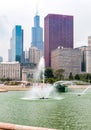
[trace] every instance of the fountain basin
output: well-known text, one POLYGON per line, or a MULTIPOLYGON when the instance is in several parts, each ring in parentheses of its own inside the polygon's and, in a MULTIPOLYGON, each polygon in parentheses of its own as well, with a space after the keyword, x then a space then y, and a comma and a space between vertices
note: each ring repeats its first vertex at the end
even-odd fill
MULTIPOLYGON (((50 128, 41 128, 42 127, 24 126, 24 125, 17 125, 17 124, 3 123, 3 122, 0 122, 0 129, 2 129, 2 130, 54 130, 54 129, 50 129, 50 128)), ((56 130, 56 129, 55 130, 56 130)))
POLYGON ((8 90, 3 88, 2 89, 1 87, 0 92, 8 92, 8 90))

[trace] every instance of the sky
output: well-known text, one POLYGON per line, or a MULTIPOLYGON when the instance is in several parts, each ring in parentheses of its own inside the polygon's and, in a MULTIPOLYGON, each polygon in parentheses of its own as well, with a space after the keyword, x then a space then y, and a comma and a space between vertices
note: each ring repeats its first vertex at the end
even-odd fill
POLYGON ((91 34, 91 0, 0 0, 0 56, 2 56, 5 62, 6 61, 8 60, 8 50, 10 47, 10 40, 12 33, 12 29, 13 29, 15 25, 22 25, 22 29, 24 29, 24 50, 28 49, 31 45, 31 29, 34 25, 34 17, 37 10, 40 17, 40 26, 43 27, 44 27, 44 17, 49 14, 58 14, 69 15, 73 15, 74 17, 74 47, 78 47, 87 45, 88 43, 88 36, 90 36, 91 34))

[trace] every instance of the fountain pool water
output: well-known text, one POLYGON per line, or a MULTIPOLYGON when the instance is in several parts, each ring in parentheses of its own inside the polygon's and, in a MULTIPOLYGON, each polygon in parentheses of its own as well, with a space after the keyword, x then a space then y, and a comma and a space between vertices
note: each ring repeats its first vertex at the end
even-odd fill
MULTIPOLYGON (((62 130, 90 130, 91 128, 91 94, 87 93, 82 96, 79 96, 79 97, 72 93, 71 94, 71 89, 68 93, 64 93, 60 94, 65 98, 62 100, 49 99, 47 100, 21 100, 22 96, 23 98, 26 92, 24 91, 10 91, 6 93, 0 93, 0 105, 1 103, 0 110, 0 121, 3 122, 7 122, 15 124, 25 125, 41 127, 52 128, 62 130)), ((77 92, 76 90, 75 92, 77 92)), ((76 89, 77 91, 77 88, 76 89)))

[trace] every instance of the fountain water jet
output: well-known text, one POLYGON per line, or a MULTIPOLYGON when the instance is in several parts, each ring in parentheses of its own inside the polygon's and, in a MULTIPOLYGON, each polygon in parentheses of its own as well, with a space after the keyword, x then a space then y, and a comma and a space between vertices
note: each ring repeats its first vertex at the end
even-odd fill
POLYGON ((27 94, 26 98, 23 99, 27 99, 29 100, 34 99, 47 99, 51 97, 52 95, 53 97, 57 95, 56 93, 56 89, 53 85, 47 84, 44 83, 45 79, 44 73, 45 71, 45 64, 44 57, 41 57, 40 62, 39 61, 38 67, 34 76, 34 81, 35 81, 32 88, 31 89, 27 94), (39 83, 39 82, 42 78, 42 83, 39 83))
POLYGON ((77 95, 80 96, 86 93, 86 91, 90 88, 91 88, 90 84, 89 86, 82 91, 83 92, 77 95))

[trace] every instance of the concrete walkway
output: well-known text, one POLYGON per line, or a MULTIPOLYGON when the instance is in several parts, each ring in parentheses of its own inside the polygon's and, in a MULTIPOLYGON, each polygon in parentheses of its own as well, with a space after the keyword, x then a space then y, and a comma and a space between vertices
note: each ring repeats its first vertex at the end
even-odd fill
MULTIPOLYGON (((48 128, 34 127, 30 126, 26 126, 13 124, 0 122, 0 130, 53 130, 55 129, 48 128)), ((57 130, 56 128, 55 130, 57 130)))

